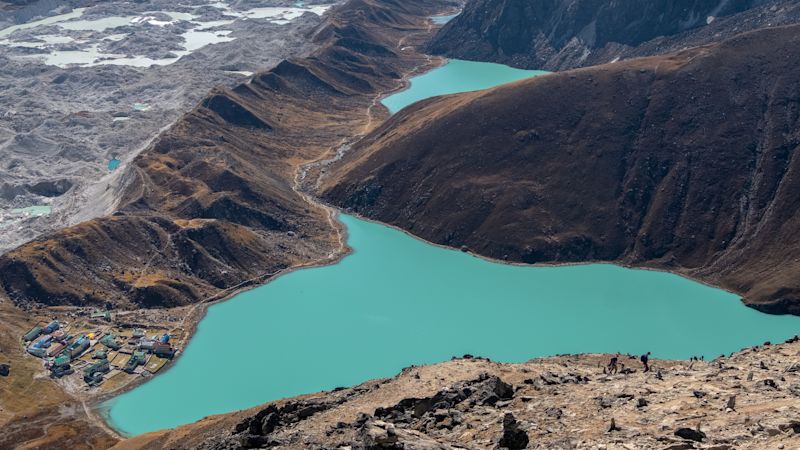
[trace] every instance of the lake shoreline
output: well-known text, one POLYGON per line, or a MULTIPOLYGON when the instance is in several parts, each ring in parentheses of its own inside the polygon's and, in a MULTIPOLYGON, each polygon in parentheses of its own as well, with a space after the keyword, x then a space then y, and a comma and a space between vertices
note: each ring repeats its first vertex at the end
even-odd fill
MULTIPOLYGON (((466 253, 479 260, 489 263, 512 267, 531 268, 552 268, 586 266, 594 264, 598 264, 627 269, 649 271, 673 275, 677 275, 681 278, 709 288, 717 288, 706 283, 700 283, 685 274, 645 267, 637 267, 611 261, 584 261, 572 263, 561 263, 549 264, 545 263, 529 264, 494 259, 471 252, 461 252, 457 249, 444 245, 432 243, 396 226, 357 216, 361 221, 385 227, 394 231, 401 231, 402 235, 410 237, 419 242, 441 250, 450 250, 453 254, 466 253)), ((338 227, 339 238, 346 241, 351 237, 349 229, 342 220, 341 216, 344 212, 323 201, 302 189, 308 170, 323 167, 338 160, 346 151, 349 146, 357 143, 361 136, 356 136, 354 140, 341 144, 338 150, 332 150, 333 156, 328 155, 306 163, 300 166, 295 178, 298 192, 305 197, 310 204, 315 204, 328 209, 333 226, 338 227)), ((358 249, 345 245, 340 253, 330 261, 326 260, 303 266, 296 266, 273 275, 262 284, 254 282, 221 298, 207 304, 204 308, 204 316, 201 320, 206 320, 209 306, 231 299, 238 294, 255 292, 255 288, 266 288, 285 279, 281 275, 287 275, 304 268, 327 268, 334 267, 345 261, 345 257, 359 253, 358 249)), ((403 77, 403 86, 389 93, 405 92, 410 88, 413 82, 409 77, 403 77)), ((545 358, 549 355, 562 355, 566 353, 544 353, 532 355, 534 359, 545 358)), ((435 364, 435 362, 419 359, 424 364, 435 364)), ((385 99, 387 94, 381 94, 375 99, 385 99)), ((371 118, 371 107, 375 105, 375 100, 367 111, 371 118)), ((574 352, 565 354, 578 355, 587 353, 574 352)), ((109 412, 106 417, 108 422, 112 423, 109 412)), ((502 359, 510 363, 519 362, 512 360, 502 359)), ((301 392, 315 392, 312 388, 301 392)), ((729 292, 717 289, 721 292, 733 295, 729 292)), ((682 358, 669 358, 669 360, 679 360, 682 358)), ((319 177, 323 172, 314 174, 319 177)), ((589 351, 595 354, 606 354, 589 351)), ((286 398, 290 395, 277 398, 286 398)), ((196 336, 191 340, 195 342, 196 336)), ((410 72, 416 72, 416 68, 410 72)), ((441 68, 446 66, 437 66, 441 68)))
MULTIPOLYGON (((294 273, 292 277, 274 276, 269 282, 230 301, 216 305, 223 309, 206 310, 206 328, 197 332, 177 365, 142 392, 111 405, 119 415, 114 422, 126 436, 191 422, 205 416, 247 409, 261 402, 331 390, 337 386, 353 386, 370 379, 388 377, 407 365, 431 365, 461 354, 481 355, 503 363, 514 364, 553 356, 621 353, 635 355, 652 350, 654 359, 689 362, 690 356, 714 357, 769 340, 775 342, 796 334, 794 324, 726 300, 729 294, 677 277, 639 277, 657 271, 637 271, 611 264, 531 267, 484 260, 448 247, 433 246, 393 227, 340 213, 338 220, 346 225, 350 254, 336 263, 294 273), (140 410, 154 396, 174 399, 166 403, 177 405, 172 413, 162 412, 172 421, 155 428, 130 428, 131 412, 140 410), (223 400, 215 393, 206 394, 209 410, 184 409, 181 399, 223 376, 236 367, 236 387, 225 391, 223 400), (256 360, 221 353, 218 344, 233 336, 245 342, 284 342, 289 335, 291 344, 270 345, 256 360), (733 340, 717 332, 729 322, 755 318, 752 329, 733 340), (694 304, 695 319, 676 327, 687 304, 694 304), (347 350, 356 346, 373 357, 359 364, 347 350), (382 334, 394 337, 387 342, 393 352, 379 353, 384 341, 362 338, 382 334), (392 284, 392 280, 411 280, 424 272, 425 276, 413 283, 392 284), (431 279, 449 287, 441 297, 431 279), (568 291, 561 296, 551 297, 559 285, 568 291), (354 290, 353 279, 371 280, 354 290), (603 332, 609 319, 616 323, 611 332, 603 332), (372 285, 385 288, 377 300, 372 285), (203 412, 203 416, 180 419, 181 415, 203 412), (254 318, 258 318, 259 329, 248 330, 254 318), (487 323, 486 332, 471 333, 467 330, 482 330, 480 323, 487 323), (507 287, 499 292, 492 279, 507 287), (621 292, 628 292, 627 300, 616 296, 621 292), (614 311, 631 311, 627 316, 620 316, 614 311), (491 328, 490 324, 504 323, 501 329, 491 328), (206 365, 212 359, 221 369, 206 365), (581 333, 559 333, 573 328, 581 333), (578 272, 553 269, 581 268, 578 272), (192 376, 192 385, 182 384, 192 376), (393 255, 391 264, 384 256, 393 255), (568 311, 581 311, 576 317, 568 311)), ((161 418, 137 418, 142 424, 161 418)))

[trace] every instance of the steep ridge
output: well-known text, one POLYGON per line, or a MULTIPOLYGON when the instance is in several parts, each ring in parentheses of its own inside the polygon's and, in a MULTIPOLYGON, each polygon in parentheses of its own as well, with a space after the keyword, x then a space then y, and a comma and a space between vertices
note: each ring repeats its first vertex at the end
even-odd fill
POLYGON ((634 57, 657 55, 718 41, 736 34, 769 26, 787 25, 800 22, 800 3, 786 0, 682 0, 678 1, 640 0, 607 1, 603 0, 475 0, 468 3, 461 14, 444 26, 428 46, 429 52, 455 58, 496 62, 524 68, 535 68, 555 71, 601 64, 634 57))
POLYGON ((372 122, 366 111, 378 94, 400 87, 404 75, 430 60, 411 49, 398 50, 401 39, 413 44, 428 37, 429 25, 427 15, 437 12, 443 3, 424 0, 354 0, 333 9, 311 36, 320 49, 307 58, 288 60, 232 89, 217 89, 161 136, 134 161, 118 209, 112 216, 93 220, 44 236, 0 257, 0 286, 16 304, 115 305, 121 307, 170 307, 220 297, 247 284, 259 282, 285 268, 334 259, 341 251, 341 239, 327 209, 312 203, 295 188, 300 165, 318 159, 372 122))
POLYGON ((622 356, 623 371, 609 375, 604 368, 610 355, 576 355, 537 359, 518 364, 502 364, 466 355, 441 364, 407 368, 394 378, 369 381, 361 385, 281 401, 237 413, 211 417, 176 429, 146 434, 122 441, 113 448, 118 450, 191 448, 208 449, 249 448, 391 450, 519 449, 528 448, 567 449, 654 449, 685 450, 699 448, 724 450, 797 448, 800 443, 800 409, 796 406, 800 390, 800 372, 794 356, 800 349, 797 337, 786 343, 756 347, 711 361, 651 361, 652 372, 644 372, 637 358, 622 356))
POLYGON ((406 230, 424 239, 502 260, 529 263, 608 261, 681 273, 741 294, 747 304, 765 312, 800 314, 799 248, 800 168, 800 74, 793 65, 800 56, 800 25, 746 33, 720 43, 659 57, 645 58, 539 77, 490 90, 429 99, 406 108, 362 140, 328 174, 321 187, 323 197, 334 204, 406 230))

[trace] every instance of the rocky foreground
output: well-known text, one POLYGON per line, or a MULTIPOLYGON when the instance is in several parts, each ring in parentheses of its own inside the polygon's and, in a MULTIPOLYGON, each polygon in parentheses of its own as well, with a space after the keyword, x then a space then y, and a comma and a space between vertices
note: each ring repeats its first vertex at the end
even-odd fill
POLYGON ((504 364, 467 356, 436 365, 406 368, 395 378, 370 381, 355 387, 288 400, 237 413, 211 417, 185 427, 136 437, 119 443, 115 449, 170 448, 232 449, 237 448, 336 449, 512 449, 535 448, 562 449, 785 449, 800 448, 800 342, 795 337, 783 344, 759 346, 711 361, 654 361, 650 372, 644 373, 638 359, 621 358, 625 368, 615 375, 604 373, 608 355, 584 355, 551 357, 518 364, 504 364))

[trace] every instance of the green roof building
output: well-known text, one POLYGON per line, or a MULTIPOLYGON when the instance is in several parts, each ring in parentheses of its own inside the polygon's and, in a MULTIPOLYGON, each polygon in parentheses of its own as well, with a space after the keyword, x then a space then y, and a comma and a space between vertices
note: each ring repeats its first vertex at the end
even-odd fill
POLYGON ((71 357, 67 354, 62 354, 54 359, 53 365, 56 366, 63 366, 68 365, 71 361, 71 357))
POLYGON ((24 335, 23 339, 26 341, 32 341, 42 334, 43 330, 41 327, 37 326, 33 328, 30 331, 24 335))

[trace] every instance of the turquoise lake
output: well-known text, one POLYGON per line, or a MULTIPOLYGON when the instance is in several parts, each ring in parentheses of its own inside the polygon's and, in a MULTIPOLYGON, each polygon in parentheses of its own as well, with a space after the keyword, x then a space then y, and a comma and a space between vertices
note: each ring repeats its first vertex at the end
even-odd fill
MULTIPOLYGON (((735 295, 667 273, 628 269, 606 264, 552 267, 513 266, 486 261, 461 252, 433 246, 394 229, 345 215, 340 217, 348 230, 348 242, 354 252, 335 265, 292 272, 210 308, 181 357, 167 370, 135 389, 107 402, 103 407, 111 425, 128 436, 189 423, 208 415, 251 407, 275 399, 357 384, 371 378, 392 376, 408 365, 432 363, 468 353, 511 363, 559 353, 613 352, 640 353, 651 351, 656 358, 712 357, 769 340, 777 342, 799 333, 800 317, 765 315, 742 305, 735 295)), ((512 69, 502 65, 453 60, 444 66, 411 80, 411 88, 382 100, 393 113, 413 102, 432 96, 487 88, 546 72, 512 69)))
POLYGON ((109 171, 113 171, 117 169, 120 166, 121 162, 119 159, 113 158, 115 159, 111 159, 108 163, 108 169, 109 171))
POLYGON ((445 65, 419 76, 413 77, 409 88, 384 98, 382 102, 392 114, 413 103, 434 96, 485 89, 507 83, 548 73, 544 71, 518 69, 499 64, 451 59, 445 65))
POLYGON ((348 243, 355 251, 335 265, 292 272, 267 284, 210 307, 194 338, 171 369, 107 404, 111 425, 129 435, 193 422, 205 416, 254 406, 275 399, 356 384, 371 378, 393 376, 405 366, 437 362, 468 353, 507 362, 524 361, 534 357, 564 353, 623 352, 638 354, 651 350, 657 358, 687 358, 694 355, 715 356, 769 340, 777 343, 799 332, 800 317, 768 315, 743 306, 737 296, 668 273, 629 269, 603 264, 551 267, 524 267, 489 262, 458 251, 433 246, 391 228, 344 215, 341 219, 349 231, 348 243))

